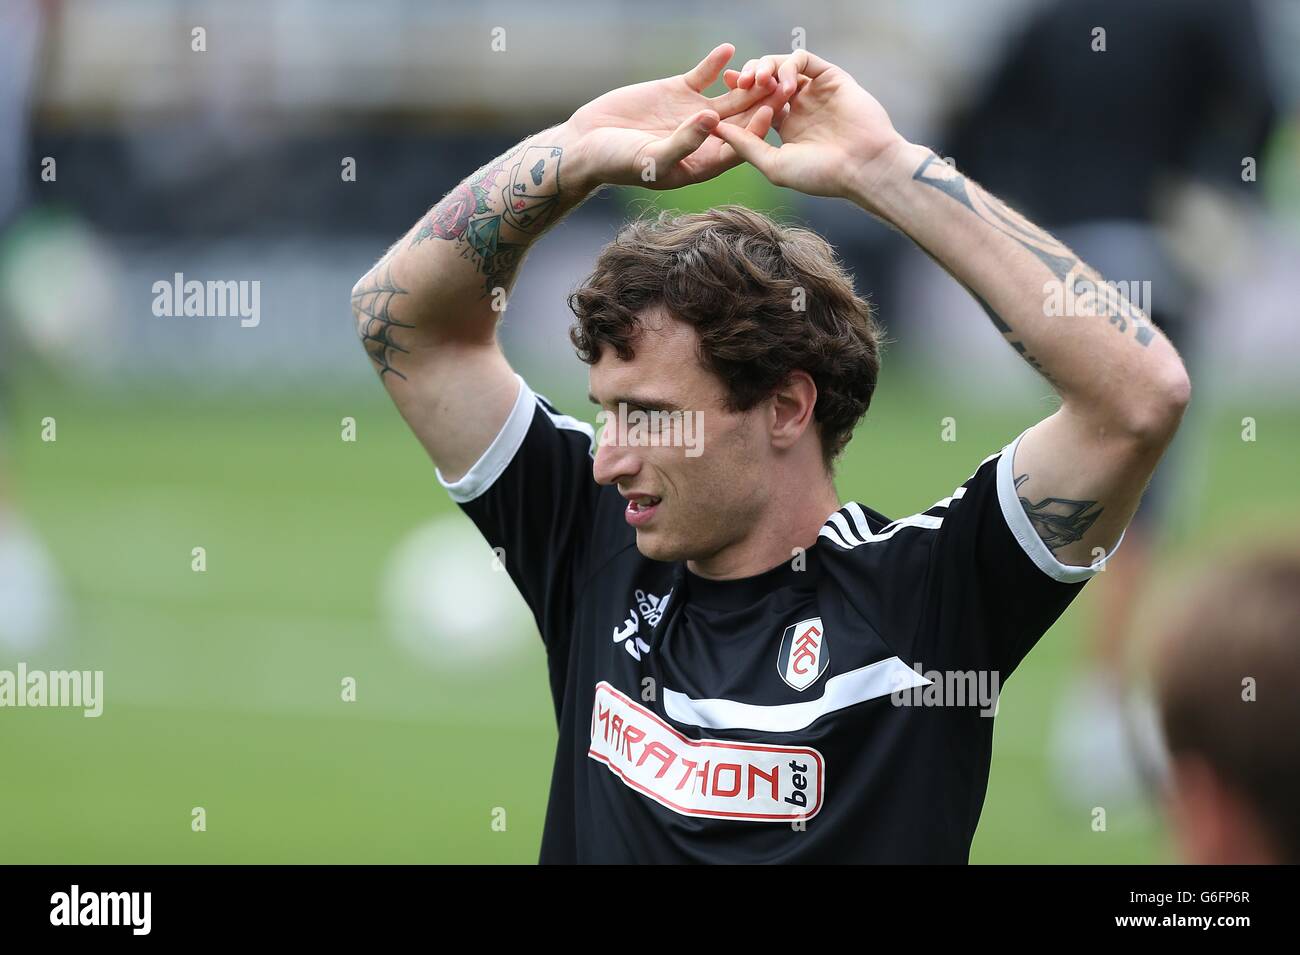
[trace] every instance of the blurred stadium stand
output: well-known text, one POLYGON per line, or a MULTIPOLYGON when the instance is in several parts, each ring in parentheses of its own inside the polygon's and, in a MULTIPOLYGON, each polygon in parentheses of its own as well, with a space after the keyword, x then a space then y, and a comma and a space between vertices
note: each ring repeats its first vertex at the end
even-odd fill
MULTIPOLYGON (((807 45, 848 70, 883 101, 906 136, 931 143, 973 93, 1036 0, 828 3, 792 10, 787 4, 588 3, 470 5, 393 0, 365 3, 318 0, 174 2, 163 0, 14 0, 15 6, 48 14, 37 81, 30 163, 56 156, 60 177, 33 190, 48 216, 18 223, 4 274, 30 266, 20 240, 35 236, 55 249, 77 240, 99 282, 78 294, 75 277, 56 283, 68 314, 102 313, 73 320, 111 329, 87 364, 118 377, 181 375, 197 386, 275 376, 281 385, 326 370, 360 387, 370 372, 350 338, 346 301, 352 280, 463 175, 523 136, 565 118, 576 107, 607 89, 684 69, 719 39, 734 41, 740 58, 790 47, 793 30, 802 28, 807 45), (152 282, 181 270, 193 278, 262 280, 263 321, 255 331, 220 323, 155 318, 149 310, 152 282), (357 182, 340 181, 342 157, 356 158, 357 182), (191 51, 192 28, 206 29, 206 52, 191 51), (505 51, 491 51, 494 29, 504 28, 505 51), (86 228, 101 240, 75 239, 86 228)), ((824 232, 854 267, 903 352, 960 380, 971 363, 1002 362, 998 386, 1016 394, 1042 389, 988 331, 962 293, 903 241, 844 203, 782 194, 779 206, 824 232)), ((542 376, 572 378, 563 299, 628 210, 628 195, 606 194, 591 201, 537 248, 517 287, 502 335, 540 365, 542 376)), ((1295 378, 1259 340, 1299 344, 1288 297, 1278 294, 1280 261, 1296 248, 1299 215, 1293 201, 1277 240, 1256 238, 1280 227, 1230 219, 1228 227, 1259 246, 1230 294, 1252 296, 1251 315, 1233 314, 1231 379, 1287 388, 1295 378)), ((1289 105, 1288 146, 1270 166, 1261 159, 1261 182, 1297 179, 1295 102, 1300 80, 1293 56, 1275 55, 1281 101, 1289 105)), ((1295 4, 1269 0, 1261 5, 1276 51, 1294 50, 1300 24, 1295 4)), ((971 379, 980 394, 1007 397, 979 374, 971 379)))

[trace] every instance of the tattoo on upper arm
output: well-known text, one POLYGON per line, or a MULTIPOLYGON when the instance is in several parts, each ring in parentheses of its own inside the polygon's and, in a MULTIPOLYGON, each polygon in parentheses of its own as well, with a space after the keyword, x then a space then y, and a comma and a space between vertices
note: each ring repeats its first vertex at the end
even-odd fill
POLYGON ((561 205, 559 172, 564 149, 558 146, 520 144, 467 178, 444 197, 422 220, 410 243, 413 248, 430 237, 455 242, 463 254, 485 278, 484 297, 498 287, 507 287, 512 281, 530 241, 540 235, 556 217, 561 205), (503 237, 503 229, 508 237, 512 232, 525 241, 510 241, 503 237))
MULTIPOLYGON (((1051 497, 1044 498, 1035 503, 1022 496, 1018 498, 1034 529, 1052 551, 1081 540, 1103 510, 1095 500, 1079 500, 1051 497)), ((1015 477, 1015 486, 1017 491, 1028 478, 1028 473, 1015 477)))
POLYGON ((351 300, 354 314, 358 323, 358 331, 368 354, 378 367, 381 379, 390 372, 405 381, 405 376, 392 365, 394 353, 406 354, 410 351, 393 340, 394 328, 415 328, 413 324, 403 323, 393 317, 391 310, 394 299, 408 293, 392 279, 390 266, 381 273, 377 268, 366 285, 354 291, 351 300))
MULTIPOLYGON (((1127 335, 1131 327, 1134 340, 1144 348, 1154 339, 1154 330, 1145 314, 1061 242, 964 176, 953 166, 930 153, 913 174, 913 179, 933 187, 959 202, 986 223, 1016 241, 1043 262, 1055 278, 1083 300, 1095 301, 1096 314, 1105 317, 1118 332, 1127 335)), ((996 318, 995 323, 1004 334, 1012 333, 1006 322, 996 318)), ((1012 343, 1031 364, 1036 364, 1025 352, 1023 346, 1012 339, 1012 343)), ((994 317, 987 304, 981 302, 986 312, 994 317)))

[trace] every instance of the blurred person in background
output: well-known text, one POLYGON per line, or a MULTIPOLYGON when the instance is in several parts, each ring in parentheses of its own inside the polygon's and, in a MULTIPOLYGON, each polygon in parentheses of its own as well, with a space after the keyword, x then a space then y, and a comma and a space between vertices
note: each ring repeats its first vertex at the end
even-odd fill
MULTIPOLYGON (((56 583, 52 560, 42 540, 19 512, 8 460, 13 411, 12 384, 17 344, 15 321, 4 298, 0 296, 0 652, 21 653, 43 644, 50 636, 57 613, 56 583)), ((36 0, 6 0, 0 6, 0 254, 4 253, 12 228, 31 199, 31 184, 38 179, 39 169, 31 163, 30 140, 32 96, 40 61, 46 5, 36 0)))
MULTIPOLYGON (((1150 302, 1138 301, 1185 357, 1195 376, 1197 344, 1189 326, 1196 301, 1218 266, 1198 260, 1195 272, 1181 265, 1160 228, 1173 228, 1179 202, 1192 197, 1189 179, 1242 193, 1242 157, 1259 156, 1275 118, 1274 100, 1254 5, 1213 1, 1099 0, 1087 4, 1058 0, 1038 9, 1011 41, 987 81, 955 121, 945 147, 958 166, 1041 222, 1110 281, 1149 282, 1150 302)), ((1127 691, 1126 663, 1135 613, 1147 584, 1159 528, 1180 521, 1170 510, 1176 467, 1187 440, 1184 434, 1158 466, 1120 550, 1099 583, 1098 609, 1087 636, 1087 662, 1060 702, 1052 739, 1052 762, 1062 795, 1089 807, 1102 797, 1137 797, 1144 771, 1159 772, 1161 759, 1150 701, 1127 691)))
POLYGON ((1194 864, 1300 863, 1300 671, 1300 550, 1292 547, 1264 550, 1229 561, 1186 590, 1187 602, 1159 643, 1155 658, 1155 694, 1171 761, 1169 807, 1176 841, 1185 860, 1194 864))

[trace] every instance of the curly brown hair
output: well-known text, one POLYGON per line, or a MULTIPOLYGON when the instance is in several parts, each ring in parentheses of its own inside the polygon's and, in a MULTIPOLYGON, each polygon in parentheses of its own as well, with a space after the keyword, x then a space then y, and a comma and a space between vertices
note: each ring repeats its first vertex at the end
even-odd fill
POLYGON ((629 222, 599 254, 593 272, 567 301, 576 318, 569 335, 581 360, 594 365, 608 346, 621 360, 631 360, 643 311, 659 306, 698 331, 701 361, 728 385, 728 410, 745 412, 772 394, 796 370, 804 370, 817 385, 815 416, 828 469, 850 439, 856 425, 868 409, 877 382, 883 338, 869 303, 855 293, 853 281, 826 240, 808 229, 783 225, 763 214, 738 205, 727 205, 693 215, 667 212, 629 222))

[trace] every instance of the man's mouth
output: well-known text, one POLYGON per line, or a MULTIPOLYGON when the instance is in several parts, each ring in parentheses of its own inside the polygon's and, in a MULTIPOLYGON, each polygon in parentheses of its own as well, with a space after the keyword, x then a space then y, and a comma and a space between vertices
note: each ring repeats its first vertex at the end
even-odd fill
POLYGON ((638 495, 628 499, 625 514, 625 518, 629 524, 635 527, 642 527, 652 518, 661 502, 661 498, 647 495, 638 495))

